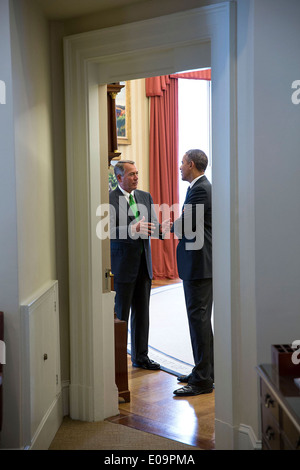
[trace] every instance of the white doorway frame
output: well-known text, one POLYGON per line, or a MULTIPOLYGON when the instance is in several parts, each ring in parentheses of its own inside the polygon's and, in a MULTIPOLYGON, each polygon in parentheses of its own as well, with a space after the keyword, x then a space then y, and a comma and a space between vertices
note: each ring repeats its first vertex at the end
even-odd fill
POLYGON ((107 254, 108 240, 102 243, 96 236, 97 217, 96 212, 99 205, 107 202, 107 134, 106 83, 167 74, 191 69, 212 66, 212 121, 213 242, 215 362, 215 427, 217 448, 233 448, 237 412, 234 397, 235 371, 233 353, 235 347, 232 324, 238 303, 238 270, 237 239, 236 126, 235 37, 236 19, 235 5, 232 1, 185 12, 68 37, 64 39, 65 53, 65 75, 67 142, 68 215, 69 229, 71 382, 70 389, 70 413, 72 418, 90 421, 101 420, 118 413, 118 395, 114 377, 113 293, 103 289, 104 271, 109 267, 104 260, 107 254))

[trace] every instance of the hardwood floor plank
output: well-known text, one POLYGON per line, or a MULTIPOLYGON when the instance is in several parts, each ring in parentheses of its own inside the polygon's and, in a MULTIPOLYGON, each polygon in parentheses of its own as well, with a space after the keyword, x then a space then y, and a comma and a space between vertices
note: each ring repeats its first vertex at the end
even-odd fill
POLYGON ((118 424, 122 424, 142 431, 151 433, 179 442, 194 446, 200 448, 204 450, 209 450, 214 449, 214 441, 209 442, 209 439, 201 439, 196 435, 191 434, 189 428, 179 428, 166 423, 161 423, 157 421, 141 416, 135 415, 127 415, 118 421, 118 424))
POLYGON ((129 403, 120 402, 119 407, 120 414, 108 420, 143 431, 152 433, 206 450, 213 450, 215 445, 214 436, 214 393, 190 397, 179 398, 173 395, 173 391, 181 386, 174 375, 161 371, 148 371, 132 367, 130 359, 128 356, 128 376, 131 399, 129 403))

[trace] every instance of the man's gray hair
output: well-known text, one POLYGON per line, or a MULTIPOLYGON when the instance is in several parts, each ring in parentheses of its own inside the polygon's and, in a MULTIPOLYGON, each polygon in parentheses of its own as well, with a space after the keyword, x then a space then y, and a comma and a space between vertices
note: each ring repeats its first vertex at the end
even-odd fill
POLYGON ((131 160, 121 160, 117 162, 117 163, 114 167, 114 172, 116 177, 118 176, 116 175, 121 175, 123 178, 125 171, 124 164, 128 164, 135 165, 135 162, 131 160))
POLYGON ((204 152, 202 150, 198 149, 190 149, 192 150, 188 150, 185 154, 186 157, 188 162, 193 161, 197 170, 201 171, 201 172, 206 170, 208 163, 208 158, 204 152))

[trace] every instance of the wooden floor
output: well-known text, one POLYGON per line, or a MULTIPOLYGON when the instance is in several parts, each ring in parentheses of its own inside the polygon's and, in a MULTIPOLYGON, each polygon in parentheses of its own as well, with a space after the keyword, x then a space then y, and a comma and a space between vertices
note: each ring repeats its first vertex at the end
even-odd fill
POLYGON ((214 393, 190 397, 180 398, 173 396, 173 391, 181 386, 174 375, 161 371, 146 371, 142 369, 132 367, 130 358, 128 358, 128 369, 129 389, 131 394, 130 403, 120 402, 119 407, 120 414, 109 419, 110 421, 164 437, 206 450, 213 450, 215 445, 214 436, 214 393))
MULTIPOLYGON (((132 367, 130 358, 128 355, 128 376, 130 395, 130 403, 119 402, 119 409, 120 414, 108 419, 110 421, 164 437, 206 450, 211 450, 215 448, 214 420, 215 416, 214 409, 214 393, 189 397, 175 397, 173 391, 183 385, 178 382, 176 376, 163 371, 149 371, 132 367)), ((165 284, 165 281, 153 281, 152 287, 154 288, 165 284)), ((170 283, 178 282, 179 280, 167 282, 170 283)))

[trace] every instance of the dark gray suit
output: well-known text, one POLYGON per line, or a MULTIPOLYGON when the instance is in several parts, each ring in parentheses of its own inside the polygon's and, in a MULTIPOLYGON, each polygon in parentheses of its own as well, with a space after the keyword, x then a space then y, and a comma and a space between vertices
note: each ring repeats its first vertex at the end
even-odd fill
POLYGON ((213 298, 212 287, 212 224, 211 201, 211 185, 205 175, 195 182, 187 194, 182 214, 174 223, 172 229, 179 238, 177 249, 177 260, 179 276, 183 281, 184 292, 190 331, 193 354, 195 363, 189 383, 196 385, 211 386, 213 379, 213 337, 211 325, 211 315, 213 298))
MULTIPOLYGON (((116 293, 115 304, 115 312, 119 319, 128 322, 130 310, 131 308, 131 358, 133 363, 143 362, 148 355, 149 315, 149 306, 151 287, 151 281, 153 277, 150 240, 148 236, 140 237, 136 235, 133 239, 129 234, 130 224, 137 222, 122 191, 118 187, 110 193, 109 199, 111 207, 110 221, 111 227, 111 269, 114 276, 114 285, 116 293)), ((161 238, 159 234, 160 228, 154 211, 152 198, 149 193, 139 190, 134 190, 134 196, 141 218, 145 215, 145 220, 156 224, 156 232, 153 236, 161 238)))

